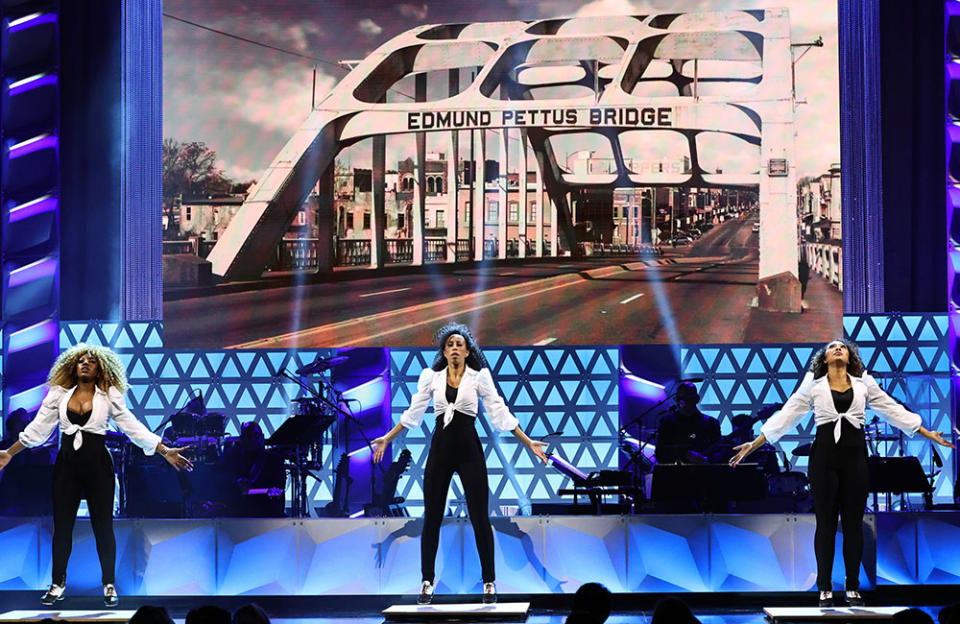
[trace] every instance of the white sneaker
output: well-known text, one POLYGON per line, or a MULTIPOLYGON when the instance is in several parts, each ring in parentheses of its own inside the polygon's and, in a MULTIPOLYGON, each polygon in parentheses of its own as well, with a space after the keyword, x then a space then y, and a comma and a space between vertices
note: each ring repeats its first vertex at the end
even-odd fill
POLYGON ((47 606, 52 606, 56 601, 64 599, 65 586, 60 586, 52 583, 50 587, 47 591, 41 598, 41 603, 47 606))
POLYGON ((112 584, 107 584, 103 586, 104 598, 104 603, 106 607, 116 607, 119 602, 117 592, 115 586, 112 584))
POLYGON ((418 599, 418 604, 425 605, 430 604, 434 595, 435 587, 432 582, 424 580, 422 583, 420 593, 418 599))
POLYGON ((483 585, 483 604, 492 604, 497 602, 497 598, 496 587, 494 582, 485 582, 483 585))

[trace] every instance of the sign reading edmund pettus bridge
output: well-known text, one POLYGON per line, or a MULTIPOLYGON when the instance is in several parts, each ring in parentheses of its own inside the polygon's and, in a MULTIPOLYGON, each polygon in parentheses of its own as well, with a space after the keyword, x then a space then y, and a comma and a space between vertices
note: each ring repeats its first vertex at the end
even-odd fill
POLYGON ((539 108, 487 111, 477 110, 423 111, 407 113, 407 129, 411 131, 501 127, 673 127, 675 122, 674 107, 611 107, 607 108, 539 108))

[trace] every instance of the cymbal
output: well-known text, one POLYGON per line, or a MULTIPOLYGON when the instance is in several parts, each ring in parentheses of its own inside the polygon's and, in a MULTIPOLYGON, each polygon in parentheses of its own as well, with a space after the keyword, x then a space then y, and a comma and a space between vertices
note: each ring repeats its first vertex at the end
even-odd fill
POLYGON ((318 356, 314 361, 299 368, 294 372, 298 375, 309 375, 323 372, 346 362, 349 358, 346 356, 338 356, 327 358, 318 356))
POLYGON ((792 456, 810 456, 813 444, 811 443, 807 443, 798 446, 792 450, 792 456))

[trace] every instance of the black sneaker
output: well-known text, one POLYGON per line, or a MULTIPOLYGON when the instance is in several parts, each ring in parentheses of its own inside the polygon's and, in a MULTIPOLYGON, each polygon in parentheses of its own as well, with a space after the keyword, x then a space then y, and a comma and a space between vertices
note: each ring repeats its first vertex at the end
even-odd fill
POLYGON ((845 593, 845 598, 849 606, 854 607, 865 607, 865 602, 859 592, 855 590, 847 590, 845 593))
POLYGON ((483 595, 482 599, 484 604, 493 604, 497 602, 497 596, 495 584, 494 582, 485 582, 483 585, 483 595))
POLYGON ((47 606, 52 606, 55 602, 64 598, 65 586, 61 586, 53 584, 41 598, 41 603, 47 606))
POLYGON ((435 587, 433 583, 426 580, 422 582, 420 593, 418 599, 418 604, 423 605, 427 605, 431 603, 434 595, 435 587))
POLYGON ((819 608, 830 608, 834 606, 834 601, 832 591, 821 591, 819 595, 819 608))
POLYGON ((103 586, 104 596, 104 605, 107 607, 116 607, 119 603, 117 592, 115 586, 112 584, 108 584, 103 586))

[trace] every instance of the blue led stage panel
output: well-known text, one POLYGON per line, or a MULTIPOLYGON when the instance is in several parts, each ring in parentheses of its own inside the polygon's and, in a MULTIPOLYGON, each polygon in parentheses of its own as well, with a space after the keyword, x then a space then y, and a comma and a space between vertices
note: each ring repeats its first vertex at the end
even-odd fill
POLYGON ((0 590, 18 590, 39 588, 50 581, 50 559, 52 532, 52 518, 0 518, 0 590))
POLYGON ((627 563, 629 558, 627 547, 626 519, 619 516, 588 517, 562 516, 550 516, 545 519, 546 541, 544 549, 545 579, 552 592, 573 593, 585 582, 601 582, 614 592, 627 591, 628 573, 627 563))
MULTIPOLYGON (((421 578, 420 561, 420 539, 423 524, 422 519, 387 518, 376 521, 380 529, 380 545, 379 562, 381 594, 414 594, 419 592, 421 578)), ((435 581, 438 593, 458 593, 464 585, 463 567, 464 529, 465 519, 444 519, 441 531, 435 570, 435 581)))
MULTIPOLYGON (((309 595, 340 594, 371 594, 380 592, 382 535, 381 521, 361 521, 346 519, 325 519, 304 523, 299 530, 299 582, 298 593, 309 595)), ((415 560, 420 561, 418 553, 415 560)))
POLYGON ((709 521, 706 516, 634 516, 627 519, 627 549, 626 553, 627 573, 626 585, 623 591, 634 592, 703 592, 709 590, 710 568, 709 543, 709 521))
POLYGON ((876 515, 877 523, 877 585, 909 585, 918 583, 917 562, 917 514, 882 513, 876 515))
MULTIPOLYGON (((511 518, 492 518, 495 547, 495 563, 497 587, 500 593, 544 593, 550 591, 544 583, 544 518, 511 517, 511 518)), ((475 534, 469 519, 461 519, 463 540, 461 593, 482 593, 482 578, 479 558, 476 547, 475 534)))
POLYGON ((793 567, 794 538, 796 522, 793 518, 777 514, 768 516, 735 516, 725 515, 715 517, 710 527, 710 578, 709 585, 711 591, 793 591, 799 589, 793 567))
MULTIPOLYGON (((217 595, 217 524, 209 520, 145 520, 138 522, 142 543, 142 556, 137 559, 136 574, 140 584, 131 594, 140 595, 217 595)), ((265 557, 270 553, 260 553, 265 557)))
POLYGON ((283 595, 296 594, 299 590, 298 562, 299 530, 296 521, 281 519, 260 519, 255 523, 220 523, 216 534, 217 548, 216 553, 217 593, 221 595, 283 595))

